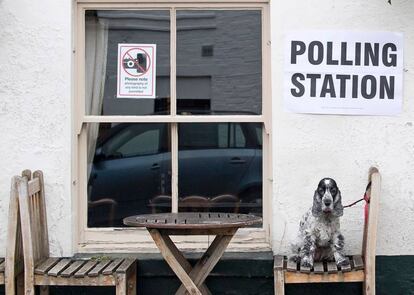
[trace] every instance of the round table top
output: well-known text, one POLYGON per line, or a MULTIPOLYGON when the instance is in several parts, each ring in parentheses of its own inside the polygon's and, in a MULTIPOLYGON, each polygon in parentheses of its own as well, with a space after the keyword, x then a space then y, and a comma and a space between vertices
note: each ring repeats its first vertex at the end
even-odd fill
POLYGON ((246 214, 224 213, 213 212, 207 213, 195 213, 183 212, 181 213, 170 213, 148 214, 132 216, 128 217, 123 220, 124 224, 130 226, 163 229, 201 229, 224 228, 237 228, 249 226, 261 223, 263 218, 257 216, 246 214))

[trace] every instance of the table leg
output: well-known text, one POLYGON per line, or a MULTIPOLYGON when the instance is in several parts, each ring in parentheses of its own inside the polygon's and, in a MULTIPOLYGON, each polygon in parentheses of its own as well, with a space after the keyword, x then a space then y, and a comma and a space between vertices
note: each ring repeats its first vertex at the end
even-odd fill
MULTIPOLYGON (((237 230, 236 228, 233 233, 229 235, 217 235, 211 245, 203 255, 189 274, 190 277, 197 286, 199 286, 204 283, 204 282, 207 277, 219 260, 233 237, 237 230)), ((186 289, 185 285, 181 285, 175 295, 184 295, 186 289)))
POLYGON ((209 291, 206 286, 201 284, 197 286, 190 277, 189 274, 192 270, 192 268, 190 264, 171 240, 167 235, 163 235, 156 229, 148 229, 149 232, 164 258, 174 272, 183 284, 184 288, 192 295, 212 295, 209 291))

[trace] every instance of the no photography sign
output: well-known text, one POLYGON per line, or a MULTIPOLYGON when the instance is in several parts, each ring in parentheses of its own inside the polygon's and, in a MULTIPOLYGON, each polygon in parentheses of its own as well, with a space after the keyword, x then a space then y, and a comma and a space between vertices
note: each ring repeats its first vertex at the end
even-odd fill
POLYGON ((284 92, 285 108, 289 111, 301 113, 373 115, 396 115, 401 113, 402 104, 403 74, 403 37, 401 33, 381 32, 368 32, 303 31, 290 33, 286 36, 285 49, 284 92))
POLYGON ((117 98, 155 98, 156 76, 156 44, 118 44, 118 58, 117 81, 117 98))

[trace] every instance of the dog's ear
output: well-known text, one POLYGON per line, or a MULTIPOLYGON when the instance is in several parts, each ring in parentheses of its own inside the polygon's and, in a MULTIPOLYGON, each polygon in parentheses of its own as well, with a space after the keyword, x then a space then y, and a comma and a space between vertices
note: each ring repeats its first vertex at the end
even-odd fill
POLYGON ((317 191, 317 189, 314 194, 312 210, 312 214, 314 217, 318 217, 321 216, 322 212, 322 202, 320 197, 317 191))
POLYGON ((343 207, 342 203, 341 192, 338 190, 337 194, 334 200, 334 205, 333 212, 336 217, 341 217, 343 214, 343 207))

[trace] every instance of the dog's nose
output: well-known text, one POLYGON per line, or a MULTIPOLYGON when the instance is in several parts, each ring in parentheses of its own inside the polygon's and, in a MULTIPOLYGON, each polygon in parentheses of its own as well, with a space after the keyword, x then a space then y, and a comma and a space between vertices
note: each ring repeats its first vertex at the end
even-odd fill
POLYGON ((325 200, 324 202, 325 206, 330 206, 332 202, 330 201, 332 200, 325 200))

